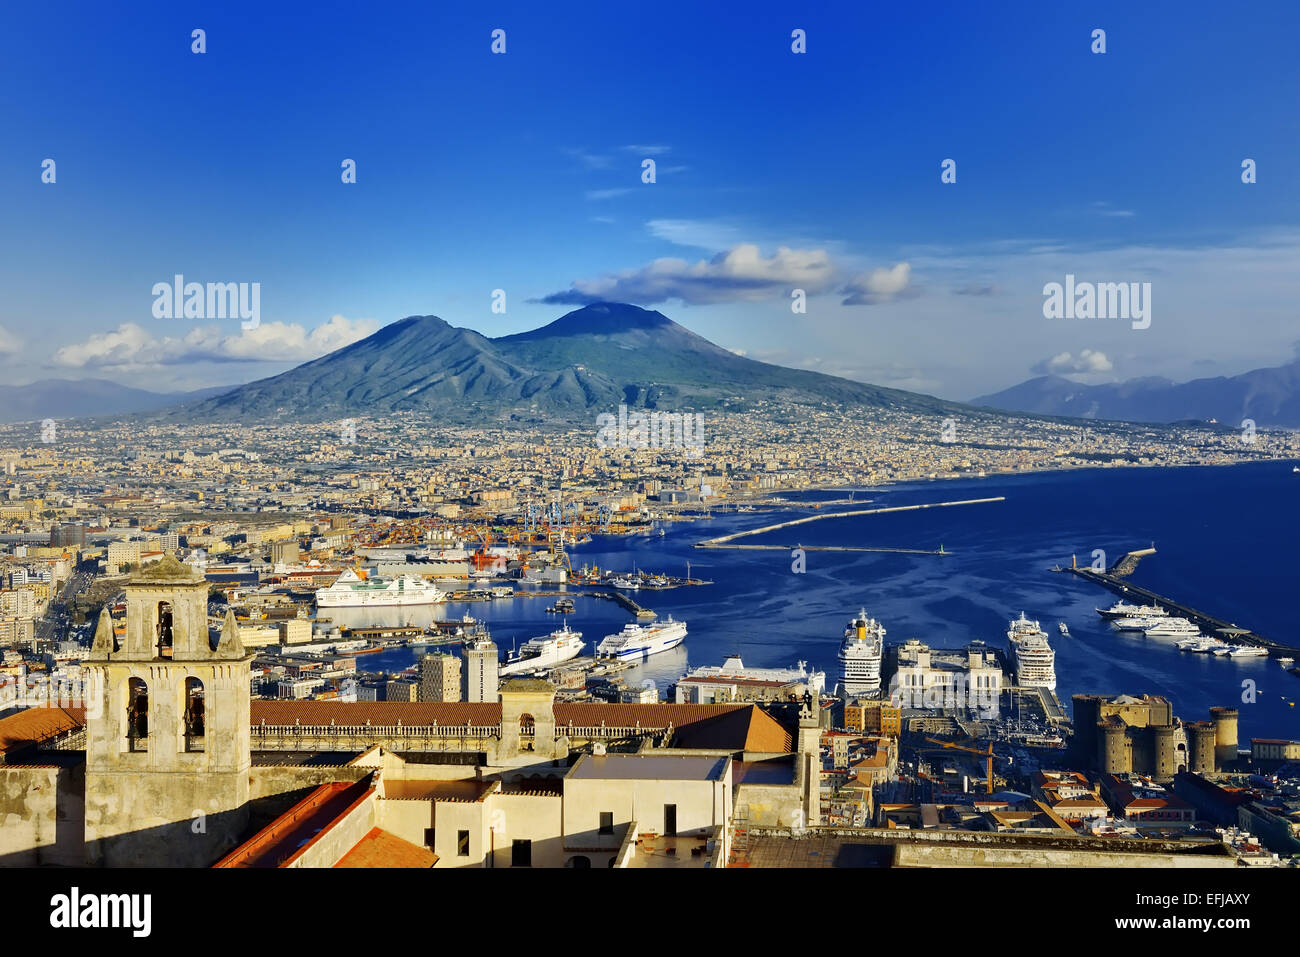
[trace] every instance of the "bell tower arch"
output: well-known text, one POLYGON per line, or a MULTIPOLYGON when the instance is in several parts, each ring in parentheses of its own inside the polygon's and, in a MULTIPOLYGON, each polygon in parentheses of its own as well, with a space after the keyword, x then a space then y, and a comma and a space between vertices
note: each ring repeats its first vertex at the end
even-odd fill
POLYGON ((87 659, 86 842, 88 863, 110 866, 205 866, 215 861, 240 838, 247 820, 250 764, 250 655, 244 652, 232 611, 228 613, 218 641, 210 639, 207 612, 208 585, 201 572, 169 556, 137 573, 127 585, 125 635, 118 641, 108 609, 102 612, 91 652, 87 659))

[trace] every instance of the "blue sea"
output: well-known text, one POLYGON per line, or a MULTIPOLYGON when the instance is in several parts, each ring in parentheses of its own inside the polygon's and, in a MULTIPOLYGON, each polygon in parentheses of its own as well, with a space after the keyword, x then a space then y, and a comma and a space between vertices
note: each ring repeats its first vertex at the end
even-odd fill
MULTIPOLYGON (((1170 641, 1116 632, 1093 611, 1118 600, 1111 592, 1051 569, 1054 565, 1091 564, 1098 548, 1109 565, 1127 551, 1155 545, 1158 553, 1143 560, 1130 581, 1287 644, 1300 644, 1292 591, 1297 576, 1292 551, 1300 541, 1300 478, 1289 461, 1220 467, 1106 469, 926 482, 854 490, 854 506, 831 506, 827 511, 1005 496, 1005 502, 825 520, 744 539, 747 544, 847 545, 946 550, 945 556, 807 551, 805 573, 793 573, 790 551, 696 550, 696 541, 813 514, 809 507, 762 512, 716 514, 712 519, 670 524, 665 536, 603 536, 570 552, 573 565, 685 575, 711 580, 714 585, 638 592, 637 602, 688 622, 689 634, 683 647, 651 659, 630 678, 653 678, 662 690, 690 667, 720 663, 727 654, 740 653, 748 666, 789 666, 801 659, 837 678, 836 655, 846 622, 861 606, 885 625, 889 644, 916 637, 935 647, 958 647, 975 638, 1005 650, 1007 622, 1022 611, 1041 621, 1056 651, 1057 693, 1068 709, 1072 693, 1163 694, 1185 720, 1203 719, 1213 704, 1238 707, 1241 737, 1300 737, 1300 681, 1271 659, 1233 659, 1181 652, 1170 641), (1242 700, 1246 680, 1254 681, 1255 701, 1242 700), (1071 637, 1059 636, 1057 622, 1067 623, 1071 637)), ((485 619, 501 648, 559 627, 557 616, 544 612, 551 599, 536 598, 443 606, 438 617, 458 617, 466 612, 485 619)), ((595 642, 631 619, 611 601, 579 598, 569 624, 595 642)), ((409 649, 367 656, 363 668, 399 670, 415 660, 409 649)), ((848 489, 799 496, 804 502, 845 498, 848 489)))

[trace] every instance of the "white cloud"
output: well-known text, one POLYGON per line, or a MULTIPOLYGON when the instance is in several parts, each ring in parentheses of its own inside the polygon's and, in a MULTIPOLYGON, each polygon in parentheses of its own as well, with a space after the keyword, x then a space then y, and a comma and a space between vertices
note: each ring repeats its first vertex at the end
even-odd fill
POLYGON ((655 304, 675 299, 690 304, 706 304, 737 301, 754 301, 779 296, 788 297, 792 288, 801 288, 810 294, 826 290, 831 285, 834 270, 828 253, 821 249, 804 250, 780 247, 770 257, 764 257, 756 244, 740 244, 707 260, 701 260, 693 264, 674 258, 659 259, 646 266, 593 280, 576 280, 569 289, 542 298, 540 302, 555 304, 586 304, 599 301, 621 301, 644 305, 655 304))
POLYGON ((911 265, 903 261, 889 268, 878 268, 868 273, 861 274, 849 281, 843 291, 846 296, 842 305, 871 305, 890 301, 898 298, 915 294, 915 290, 909 288, 911 265))
POLYGON ((20 351, 22 347, 22 343, 20 339, 3 326, 0 326, 0 355, 11 355, 20 351))
POLYGON ((1066 352, 1059 353, 1036 364, 1033 371, 1043 374, 1067 375, 1072 374, 1096 375, 1113 371, 1113 363, 1105 354, 1099 351, 1085 348, 1076 355, 1066 352))
POLYGON ((278 322, 263 323, 253 329, 207 326, 195 327, 181 337, 157 336, 136 323, 124 323, 111 332, 93 334, 85 341, 60 348, 53 354, 52 363, 57 366, 76 368, 110 368, 126 370, 193 362, 306 361, 336 350, 364 338, 379 329, 379 323, 372 319, 351 320, 337 314, 327 322, 309 331, 299 324, 278 322))

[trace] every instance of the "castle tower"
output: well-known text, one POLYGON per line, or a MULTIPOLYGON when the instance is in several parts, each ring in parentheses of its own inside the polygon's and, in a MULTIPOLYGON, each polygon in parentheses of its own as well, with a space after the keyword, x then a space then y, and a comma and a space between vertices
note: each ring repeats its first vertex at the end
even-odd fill
POLYGON ((1211 707, 1210 716, 1216 732, 1216 759, 1219 766, 1224 767, 1234 763, 1238 758, 1238 712, 1236 708, 1220 707, 1211 707))
POLYGON ((1188 726, 1190 738, 1189 748, 1190 752, 1190 763, 1189 770, 1201 774, 1213 774, 1216 770, 1216 755, 1215 750, 1216 742, 1215 727, 1209 722, 1195 722, 1188 726))
POLYGON ((207 866, 238 840, 246 824, 250 765, 250 655, 245 655, 233 613, 229 611, 220 639, 213 648, 207 624, 207 584, 201 572, 168 556, 138 573, 126 586, 127 621, 124 641, 117 643, 107 608, 103 611, 86 666, 88 672, 85 806, 87 863, 109 866, 207 866))

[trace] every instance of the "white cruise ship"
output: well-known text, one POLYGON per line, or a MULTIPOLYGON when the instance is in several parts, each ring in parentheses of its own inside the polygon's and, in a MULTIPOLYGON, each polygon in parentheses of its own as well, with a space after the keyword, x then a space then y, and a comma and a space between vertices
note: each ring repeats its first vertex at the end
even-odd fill
POLYGON ((1021 687, 1042 687, 1055 691, 1056 679, 1054 668, 1055 653, 1048 641, 1047 635, 1036 620, 1028 620, 1023 610, 1019 618, 1011 621, 1007 635, 1016 660, 1016 672, 1017 684, 1021 687))
POLYGON ((352 569, 346 569, 330 587, 317 590, 315 597, 318 608, 368 607, 439 604, 445 600, 445 595, 434 585, 418 577, 409 575, 390 580, 371 575, 359 574, 352 569))
POLYGON ((850 621, 845 630, 844 637, 838 657, 842 667, 841 689, 847 697, 872 694, 880 690, 880 677, 883 642, 886 631, 883 625, 866 615, 865 609, 861 609, 858 616, 850 621))
POLYGON ((1168 618, 1144 629, 1144 634, 1148 637, 1163 637, 1184 638, 1195 637, 1201 635, 1200 628, 1185 618, 1168 618))
POLYGON ((687 633, 686 623, 674 620, 670 615, 666 621, 647 624, 628 623, 620 632, 605 637, 596 647, 596 657, 619 660, 640 660, 676 647, 682 643, 687 633))
POLYGON ((529 673, 549 668, 577 657, 584 647, 582 633, 569 629, 566 623, 563 627, 545 636, 531 639, 523 644, 517 654, 509 656, 501 665, 498 672, 500 676, 529 673))

